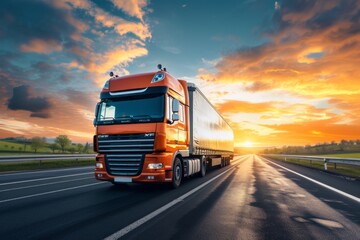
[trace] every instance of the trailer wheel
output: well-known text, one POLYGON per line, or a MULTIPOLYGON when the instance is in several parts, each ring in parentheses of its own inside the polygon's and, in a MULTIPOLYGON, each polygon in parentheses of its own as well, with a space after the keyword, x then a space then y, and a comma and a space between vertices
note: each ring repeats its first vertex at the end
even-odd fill
POLYGON ((172 188, 176 189, 177 188, 180 186, 182 180, 183 174, 183 170, 181 160, 177 157, 176 156, 174 163, 173 171, 172 182, 172 188))
POLYGON ((204 155, 201 159, 200 174, 198 174, 202 177, 204 177, 206 174, 206 159, 204 155))

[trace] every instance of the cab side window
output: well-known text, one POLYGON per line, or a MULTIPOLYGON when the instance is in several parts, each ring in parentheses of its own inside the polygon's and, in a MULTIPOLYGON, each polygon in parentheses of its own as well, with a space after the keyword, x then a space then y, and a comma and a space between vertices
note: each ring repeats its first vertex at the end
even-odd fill
POLYGON ((185 121, 185 115, 184 106, 181 102, 180 105, 179 112, 180 122, 184 123, 185 121))
POLYGON ((168 107, 167 115, 167 119, 170 120, 172 119, 172 105, 173 97, 172 97, 169 95, 168 94, 167 101, 167 107, 168 105, 167 109, 168 107))

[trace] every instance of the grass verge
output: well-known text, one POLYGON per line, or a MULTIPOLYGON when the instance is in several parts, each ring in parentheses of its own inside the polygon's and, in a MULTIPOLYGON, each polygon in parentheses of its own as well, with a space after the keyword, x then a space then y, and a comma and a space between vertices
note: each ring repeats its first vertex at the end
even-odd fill
POLYGON ((322 155, 320 156, 332 157, 336 157, 351 158, 360 158, 360 153, 343 153, 341 154, 330 154, 322 155))
POLYGON ((328 170, 324 170, 324 164, 323 162, 307 160, 300 160, 291 158, 287 158, 286 161, 285 161, 283 157, 266 157, 276 160, 278 160, 303 166, 313 168, 319 169, 323 171, 328 172, 334 173, 342 175, 357 178, 355 179, 360 180, 360 166, 356 166, 344 164, 340 164, 328 163, 327 166, 328 170))
POLYGON ((16 171, 33 170, 51 169, 58 168, 74 167, 81 166, 94 166, 95 164, 95 160, 93 159, 82 159, 80 160, 47 160, 23 162, 0 163, 0 172, 16 171))

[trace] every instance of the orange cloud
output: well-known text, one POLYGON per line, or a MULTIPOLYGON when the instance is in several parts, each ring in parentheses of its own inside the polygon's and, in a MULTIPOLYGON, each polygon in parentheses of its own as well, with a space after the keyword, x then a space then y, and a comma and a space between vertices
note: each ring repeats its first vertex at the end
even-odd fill
POLYGON ((63 48, 60 42, 53 40, 34 39, 27 43, 28 44, 23 44, 20 46, 20 50, 24 52, 33 52, 37 53, 48 54, 52 52, 58 52, 62 51, 63 48))
POLYGON ((142 9, 147 5, 147 0, 130 0, 126 1, 120 0, 112 0, 113 4, 118 8, 122 10, 131 16, 133 16, 143 20, 143 17, 144 13, 142 9))
MULTIPOLYGON (((214 70, 199 69, 198 76, 203 85, 215 85, 220 87, 212 91, 218 92, 227 90, 229 85, 241 84, 242 88, 235 98, 232 92, 231 98, 240 100, 217 104, 218 108, 233 122, 240 122, 242 125, 247 117, 253 123, 237 128, 235 135, 239 142, 245 142, 247 134, 262 143, 287 144, 293 144, 316 143, 320 141, 325 141, 358 138, 359 134, 360 114, 360 88, 357 87, 360 74, 360 34, 357 30, 359 25, 357 14, 360 10, 360 3, 352 1, 346 2, 335 0, 331 1, 316 1, 304 2, 301 8, 294 2, 283 2, 276 10, 273 18, 275 27, 272 31, 266 30, 267 42, 261 45, 249 47, 244 47, 221 57, 214 70), (287 103, 281 96, 277 93, 285 93, 290 96, 301 99, 306 102, 287 103), (260 92, 266 92, 268 96, 259 103, 260 92), (268 131, 265 138, 259 133, 260 129, 268 131), (242 95, 248 96, 248 100, 244 100, 242 95), (253 94, 252 98, 249 93, 253 94)), ((211 97, 214 92, 207 92, 211 97)), ((224 95, 225 99, 231 97, 224 95)))

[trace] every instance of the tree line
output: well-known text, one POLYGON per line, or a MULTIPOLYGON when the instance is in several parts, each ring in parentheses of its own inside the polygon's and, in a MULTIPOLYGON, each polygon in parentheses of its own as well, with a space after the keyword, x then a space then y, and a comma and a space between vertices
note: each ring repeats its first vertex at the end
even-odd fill
POLYGON ((266 149, 263 152, 266 154, 303 154, 325 154, 348 153, 355 153, 360 152, 360 139, 355 140, 342 140, 338 142, 333 141, 329 143, 328 142, 320 143, 315 145, 295 146, 284 146, 280 148, 274 147, 276 148, 266 149))
POLYGON ((36 153, 41 149, 45 148, 49 149, 54 153, 93 153, 92 148, 89 143, 84 144, 78 143, 73 143, 67 135, 60 135, 55 138, 54 143, 48 143, 45 137, 38 137, 28 138, 20 137, 5 139, 5 140, 24 145, 18 148, 19 152, 27 152, 28 150, 27 146, 29 146, 32 151, 36 153))

